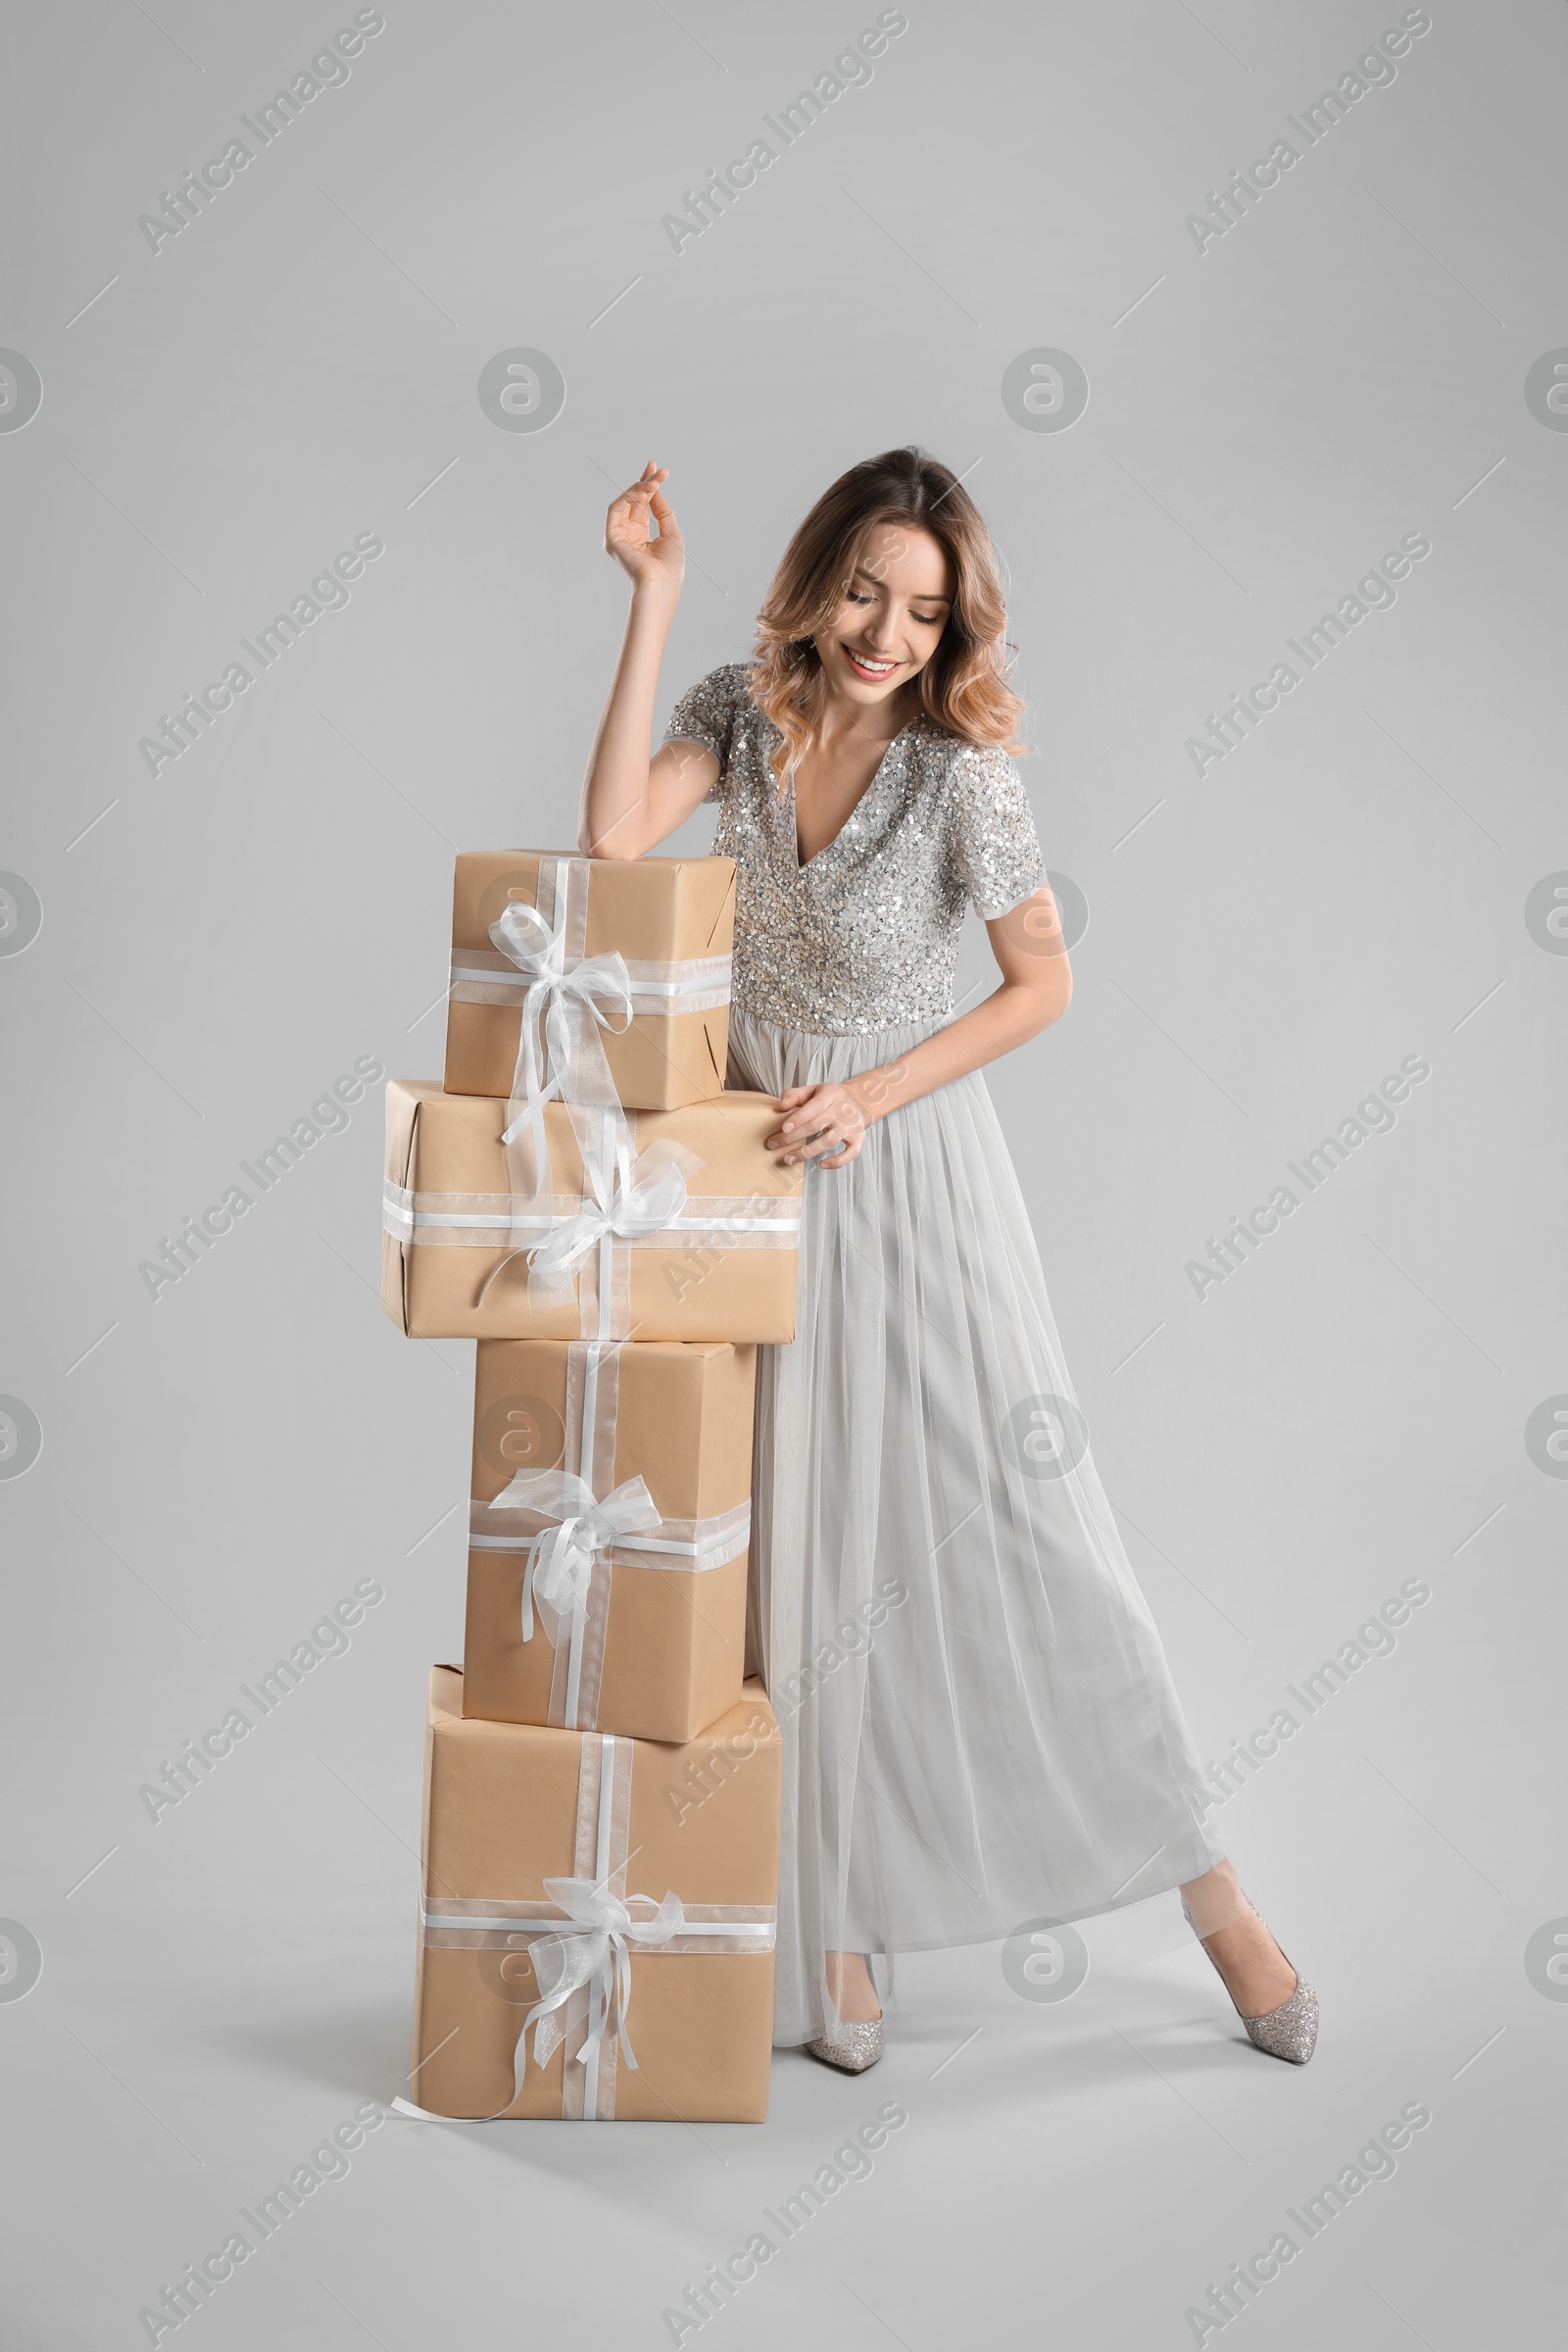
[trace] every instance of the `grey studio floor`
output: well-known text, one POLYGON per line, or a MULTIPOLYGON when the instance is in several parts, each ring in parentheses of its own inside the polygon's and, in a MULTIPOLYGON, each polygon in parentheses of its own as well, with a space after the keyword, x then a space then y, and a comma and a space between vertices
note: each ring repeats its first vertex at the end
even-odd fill
MULTIPOLYGON (((10 655, 0 832, 5 1279, 0 1334, 0 2343, 6 2352, 599 2346, 927 2352, 979 2340, 1113 2352, 1250 2341, 1255 2352, 1524 2352, 1560 2335, 1568 1887, 1561 1825, 1564 1458, 1562 559, 1568 422, 1560 169, 1568 12, 1540 0, 1280 10, 1250 0, 1131 0, 1120 10, 913 0, 879 47, 840 1, 619 0, 590 12, 393 0, 382 10, 96 0, 13 26, 4 141, 9 283, 0 310, 0 626, 10 655), (1289 1710, 1295 1730, 1226 1795, 1220 1819, 1243 1882, 1322 1998, 1320 2046, 1304 2071, 1252 2052, 1171 1896, 1085 1923, 1059 1977, 1022 1940, 901 1961, 883 2065, 856 2081, 780 2052, 763 2126, 376 2125, 266 2237, 242 2217, 409 2085, 425 1676, 462 1652, 471 1348, 403 1341, 379 1309, 380 1084, 331 1110, 343 1073, 438 1074, 454 849, 564 848, 626 602, 600 543, 608 498, 661 459, 692 556, 659 703, 745 652, 771 568, 805 508, 852 461, 915 438, 961 472, 1001 542, 1032 744, 1023 771, 1073 947, 1071 1011, 991 1078, 1102 1476, 1207 1767, 1289 1710), (367 1581, 380 1596, 297 1687, 176 1805, 142 1791, 367 1581), (1427 1071, 1318 1183, 1288 1174, 1412 1061, 1427 1071), (237 1183, 256 1197, 176 1281, 147 1269, 237 1183), (142 2317, 240 2230, 248 2256, 175 2326, 142 2317), (1222 1236, 1286 1183, 1298 1206, 1218 1277, 1222 1236), (256 113, 358 18, 313 95, 268 133, 256 113), (688 2294, 761 2232, 771 2256, 705 2315, 688 2294), (264 662, 256 638, 314 582, 331 605, 264 662), (265 1190, 240 1172, 327 1102, 298 1161, 265 1190), (706 176, 764 136, 783 150, 726 205, 706 176), (786 141, 778 112, 839 58, 844 87, 786 141), (206 202, 181 177, 238 138, 253 151, 206 202), (179 713, 239 662, 253 674, 208 725, 179 713), (823 2175, 840 2180, 787 2235, 771 2218, 823 2175), (1414 1585, 1396 1639, 1358 1634, 1414 1585), (374 541, 342 599, 324 566, 374 541), (1354 1653, 1329 1697, 1302 1703, 1310 1677, 1354 1653)), ((959 1003, 990 968, 971 924, 959 1003)), ((668 846, 706 854, 710 809, 668 846)))
MULTIPOLYGON (((1473 1900, 1462 1863, 1369 1786, 1353 1726, 1340 1726, 1312 1770, 1265 1800, 1251 1833, 1293 1852, 1291 1932, 1324 1992, 1320 2054, 1300 2073, 1249 2048, 1169 1897, 1088 1928, 1089 1979, 1061 2004, 1019 2000, 992 1951, 906 1963, 889 2058, 861 2081, 781 2055, 765 2127, 382 2125, 185 2325, 216 2344, 407 2347, 514 2331, 603 2344, 673 2341, 662 2312, 760 2229, 780 2249, 701 2330, 706 2342, 936 2347, 990 2333, 1118 2347, 1193 2341, 1183 2313, 1284 2230, 1303 2251, 1260 2294, 1245 2326, 1278 2347, 1519 2341, 1551 2222, 1557 2115, 1536 2082, 1544 2058, 1504 1904, 1473 1900), (1310 2243, 1294 2216, 1407 2105, 1432 2121, 1310 2243), (774 2219, 785 2200, 891 2104, 908 2116, 873 2158, 785 2242, 774 2219)), ((28 2006, 28 2048, 9 2055, 8 2203, 18 2313, 6 2341, 45 2351, 135 2341, 137 2310, 253 2216, 259 2202, 365 2101, 407 2089, 412 1864, 398 1848, 413 1817, 413 1772, 370 1720, 395 1633, 383 1651, 341 1662, 358 1690, 299 1696, 297 1718, 135 1855, 117 1855, 79 1894, 28 2006)))

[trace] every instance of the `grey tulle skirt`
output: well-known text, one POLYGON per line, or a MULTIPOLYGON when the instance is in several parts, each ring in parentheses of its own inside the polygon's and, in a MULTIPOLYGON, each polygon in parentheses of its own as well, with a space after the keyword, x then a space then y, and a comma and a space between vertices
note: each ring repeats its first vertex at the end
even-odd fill
MULTIPOLYGON (((783 1728, 784 1765, 775 2042, 799 2044, 831 2025, 822 1960, 829 1950, 882 1954, 1001 1939, 1025 1921, 1072 1921, 1198 1878, 1224 1855, 1165 1658, 1092 1461, 1021 1193, 983 1079, 974 1074, 894 1112, 869 1130, 858 1160, 840 1171, 807 1167, 796 1340, 760 1350, 749 1645, 783 1728)), ((883 1065, 932 1033, 932 1023, 847 1039, 784 1030, 734 1010, 728 1083, 772 1094, 883 1065)))

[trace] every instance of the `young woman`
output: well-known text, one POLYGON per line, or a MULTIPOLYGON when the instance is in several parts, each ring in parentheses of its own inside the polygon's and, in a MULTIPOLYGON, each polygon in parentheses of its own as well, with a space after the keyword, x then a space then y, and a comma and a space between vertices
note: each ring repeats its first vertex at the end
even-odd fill
POLYGON ((1010 690, 1000 569, 983 520, 956 475, 916 449, 899 449, 854 466, 827 490, 795 533, 759 615, 756 661, 719 668, 676 704, 662 750, 649 756, 661 663, 684 570, 683 542, 656 465, 609 508, 605 545, 633 582, 629 626, 585 780, 579 840, 585 855, 631 859, 656 848, 708 799, 720 806, 714 849, 738 862, 729 1084, 772 1095, 781 1116, 768 1148, 807 1175, 796 1341, 760 1351, 754 1499, 751 1648, 780 1716, 785 1755, 775 2039, 856 2073, 882 2055, 884 2031, 868 1956, 1003 1938, 1022 1922, 1074 1920, 1176 1886, 1256 2046, 1303 2064, 1315 2041, 1317 2002, 1243 1894, 1204 1815, 1211 1807, 1157 1638, 1092 1462, 1021 1196, 980 1069, 1055 1021, 1071 997, 1068 964, 1012 743, 1022 707, 1010 690), (955 1019, 951 984, 966 903, 985 920, 1001 985, 955 1019))

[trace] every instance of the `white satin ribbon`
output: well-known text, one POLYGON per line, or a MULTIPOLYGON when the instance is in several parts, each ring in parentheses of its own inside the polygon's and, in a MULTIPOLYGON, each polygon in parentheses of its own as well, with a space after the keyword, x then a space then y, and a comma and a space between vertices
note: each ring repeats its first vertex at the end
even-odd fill
MULTIPOLYGON (((427 1948, 488 1949, 499 1939, 502 1946, 561 1932, 568 1923, 567 1914, 553 1903, 504 1905, 500 1899, 447 1900, 420 1895, 419 1932, 427 1948)), ((663 1949, 673 1951, 764 1951, 773 1948, 776 1938, 776 1907, 701 1905, 686 1906, 680 1931, 663 1949)))
MULTIPOLYGON (((729 1004, 731 996, 732 958, 728 955, 672 961, 623 958, 634 1015, 677 1014, 714 1009, 729 1004)), ((515 1005, 529 979, 505 952, 489 955, 484 950, 467 950, 455 956, 450 967, 449 1000, 466 1004, 515 1005)))
MULTIPOLYGON (((704 1572, 727 1565, 749 1542, 751 1512, 749 1500, 722 1513, 687 1520, 659 1520, 654 1530, 619 1534, 604 1548, 634 1565, 666 1563, 683 1571, 704 1572)), ((508 1553, 532 1550, 535 1535, 492 1524, 492 1514, 510 1507, 505 1494, 487 1504, 470 1498, 468 1547, 472 1550, 508 1553)))
MULTIPOLYGON (((579 1213, 579 1200, 563 1207, 562 1197, 552 1197, 536 1207, 514 1212, 508 1195, 439 1194, 414 1191, 387 1179, 383 1187, 383 1229, 396 1241, 493 1249, 504 1245, 512 1235, 552 1234, 579 1213)), ((727 1213, 732 1208, 747 1208, 749 1196, 696 1196, 688 1199, 665 1227, 624 1236, 634 1247, 655 1242, 699 1244, 710 1235, 722 1235, 724 1248, 797 1247, 803 1219, 798 1196, 745 1213, 727 1213)))

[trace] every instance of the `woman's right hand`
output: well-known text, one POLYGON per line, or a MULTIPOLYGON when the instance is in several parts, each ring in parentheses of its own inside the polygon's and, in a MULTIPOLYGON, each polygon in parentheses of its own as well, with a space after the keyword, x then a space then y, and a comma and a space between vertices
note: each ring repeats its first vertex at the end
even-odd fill
POLYGON ((617 562, 638 589, 650 587, 665 591, 672 599, 678 594, 684 570, 684 546, 676 518, 662 490, 669 472, 650 459, 639 480, 612 502, 608 511, 604 542, 606 551, 617 562), (659 537, 650 537, 650 516, 658 525, 659 537))

